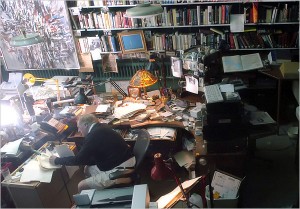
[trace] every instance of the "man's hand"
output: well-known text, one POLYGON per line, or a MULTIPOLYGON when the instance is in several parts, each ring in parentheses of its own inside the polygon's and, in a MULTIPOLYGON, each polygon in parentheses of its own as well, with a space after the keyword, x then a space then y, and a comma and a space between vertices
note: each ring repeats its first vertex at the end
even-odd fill
POLYGON ((52 165, 56 165, 55 162, 55 160, 57 157, 53 155, 52 154, 49 158, 49 163, 52 165))

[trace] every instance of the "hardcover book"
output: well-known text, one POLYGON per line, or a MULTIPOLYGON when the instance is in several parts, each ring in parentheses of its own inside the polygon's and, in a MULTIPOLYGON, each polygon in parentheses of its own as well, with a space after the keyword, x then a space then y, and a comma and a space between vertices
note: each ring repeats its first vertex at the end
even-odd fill
POLYGON ((238 72, 242 72, 250 70, 258 69, 263 67, 262 61, 258 52, 253 54, 244 55, 226 56, 222 57, 222 61, 223 65, 224 73, 238 72))

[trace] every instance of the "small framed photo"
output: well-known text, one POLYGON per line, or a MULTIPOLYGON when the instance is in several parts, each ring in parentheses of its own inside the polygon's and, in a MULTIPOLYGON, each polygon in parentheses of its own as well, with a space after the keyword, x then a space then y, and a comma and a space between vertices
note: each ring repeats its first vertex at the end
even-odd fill
POLYGON ((128 93, 129 97, 136 98, 141 96, 141 93, 140 88, 128 86, 128 93))
POLYGON ((123 54, 135 53, 142 52, 146 52, 147 50, 147 48, 143 31, 142 30, 139 30, 135 31, 127 31, 119 33, 118 34, 119 41, 121 49, 123 54))

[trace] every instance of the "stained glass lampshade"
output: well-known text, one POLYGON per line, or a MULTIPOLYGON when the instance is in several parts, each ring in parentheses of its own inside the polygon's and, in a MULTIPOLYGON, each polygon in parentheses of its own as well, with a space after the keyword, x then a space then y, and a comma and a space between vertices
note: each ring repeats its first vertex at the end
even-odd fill
POLYGON ((146 95, 146 87, 152 86, 154 84, 158 81, 158 78, 156 77, 148 71, 143 69, 142 70, 138 70, 135 74, 130 81, 129 85, 132 87, 143 88, 144 90, 144 95, 146 95))

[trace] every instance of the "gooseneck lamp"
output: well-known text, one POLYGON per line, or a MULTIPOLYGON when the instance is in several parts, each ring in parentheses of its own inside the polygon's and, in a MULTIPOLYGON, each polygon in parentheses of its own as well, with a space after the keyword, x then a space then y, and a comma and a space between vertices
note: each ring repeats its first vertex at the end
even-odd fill
POLYGON ((188 197, 185 192, 179 179, 176 175, 171 166, 169 166, 163 161, 161 153, 156 153, 154 156, 154 165, 152 169, 151 170, 151 178, 154 180, 163 180, 169 178, 167 177, 172 177, 175 179, 176 183, 180 189, 183 196, 184 197, 188 208, 192 208, 191 207, 188 197))

